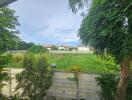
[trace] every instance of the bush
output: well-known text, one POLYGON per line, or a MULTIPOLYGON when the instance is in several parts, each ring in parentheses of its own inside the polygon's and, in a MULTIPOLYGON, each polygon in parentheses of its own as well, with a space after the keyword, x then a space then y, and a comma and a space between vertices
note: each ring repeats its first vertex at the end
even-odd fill
MULTIPOLYGON (((100 100, 115 100, 116 93, 117 87, 119 80, 119 76, 118 75, 108 74, 102 74, 104 75, 100 75, 100 76, 96 78, 97 84, 101 87, 101 91, 99 92, 100 98, 101 96, 100 100)), ((132 91, 131 93, 132 89, 132 78, 131 78, 128 85, 126 93, 126 100, 132 100, 132 91)))
POLYGON ((0 95, 0 100, 7 100, 9 99, 5 96, 1 94, 0 95))
POLYGON ((45 57, 43 56, 39 56, 38 60, 37 58, 36 60, 34 56, 30 54, 31 55, 25 55, 24 58, 23 62, 23 66, 25 66, 25 70, 16 76, 16 77, 18 84, 16 88, 16 93, 17 97, 21 98, 26 97, 32 100, 43 100, 43 99, 46 95, 47 88, 48 90, 52 83, 52 76, 51 71, 48 70, 48 66, 49 66, 45 57), (20 89, 22 90, 20 94, 20 89))
POLYGON ((73 67, 69 68, 69 71, 73 71, 74 73, 74 77, 72 78, 68 78, 68 79, 76 81, 78 81, 78 72, 82 72, 82 70, 80 66, 71 66, 73 67))
POLYGON ((82 68, 79 66, 73 66, 69 68, 69 71, 80 72, 82 72, 82 68))
POLYGON ((5 85, 1 82, 8 79, 8 77, 7 73, 5 73, 3 68, 4 66, 5 65, 9 63, 11 59, 11 55, 7 54, 4 54, 0 55, 0 94, 1 92, 1 88, 5 85))
POLYGON ((46 49, 46 48, 39 45, 34 45, 32 46, 27 50, 31 53, 45 53, 49 51, 46 49))
POLYGON ((13 62, 17 62, 15 63, 20 62, 23 60, 23 54, 19 53, 15 54, 13 54, 12 57, 13 62))

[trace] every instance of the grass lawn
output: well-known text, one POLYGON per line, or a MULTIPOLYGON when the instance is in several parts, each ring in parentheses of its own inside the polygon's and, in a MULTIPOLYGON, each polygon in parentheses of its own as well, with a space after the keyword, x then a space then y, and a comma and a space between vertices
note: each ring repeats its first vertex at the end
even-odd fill
MULTIPOLYGON (((66 71, 72 69, 70 68, 77 66, 75 67, 81 68, 82 73, 83 72, 98 73, 104 73, 115 72, 115 69, 113 72, 113 68, 118 68, 115 66, 117 66, 114 62, 113 60, 103 60, 95 55, 93 54, 75 54, 77 53, 73 54, 55 54, 54 54, 47 53, 42 55, 45 55, 47 59, 49 64, 54 63, 58 64, 57 65, 56 71, 57 70, 61 70, 66 71)), ((22 54, 14 54, 14 56, 16 56, 14 61, 6 66, 17 67, 21 68, 23 67, 22 64, 22 59, 20 59, 22 56, 22 54), (17 61, 16 59, 17 57, 17 61)), ((41 55, 39 54, 35 54, 36 57, 41 55)))

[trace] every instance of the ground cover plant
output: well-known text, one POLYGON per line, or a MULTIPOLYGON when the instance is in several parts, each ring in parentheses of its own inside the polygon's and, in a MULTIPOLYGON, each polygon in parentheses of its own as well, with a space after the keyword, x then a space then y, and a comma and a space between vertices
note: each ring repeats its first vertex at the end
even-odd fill
MULTIPOLYGON (((48 60, 49 65, 50 64, 55 63, 57 66, 56 70, 60 70, 67 71, 65 70, 69 71, 73 66, 78 66, 80 67, 82 72, 99 73, 115 73, 115 68, 117 72, 118 66, 118 65, 114 63, 114 62, 113 58, 108 58, 108 56, 106 60, 106 58, 102 58, 97 56, 93 54, 76 54, 78 53, 72 54, 59 54, 47 53, 43 53, 41 54, 32 54, 35 55, 36 59, 39 58, 40 55, 45 55, 48 60)), ((22 63, 23 59, 23 53, 16 53, 18 54, 13 54, 12 57, 12 62, 9 64, 5 66, 9 66, 7 67, 23 68, 24 67, 22 63)))

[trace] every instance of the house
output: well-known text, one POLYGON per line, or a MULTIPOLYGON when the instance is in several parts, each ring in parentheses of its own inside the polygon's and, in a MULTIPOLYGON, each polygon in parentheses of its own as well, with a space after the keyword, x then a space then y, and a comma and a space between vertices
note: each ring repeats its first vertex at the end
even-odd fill
POLYGON ((45 45, 43 46, 49 50, 51 50, 53 46, 54 45, 48 44, 50 45, 45 45))
POLYGON ((70 51, 69 50, 69 46, 63 45, 59 46, 58 45, 58 50, 70 51))
POLYGON ((91 47, 87 46, 80 46, 76 48, 78 49, 76 50, 81 51, 91 51, 91 47))

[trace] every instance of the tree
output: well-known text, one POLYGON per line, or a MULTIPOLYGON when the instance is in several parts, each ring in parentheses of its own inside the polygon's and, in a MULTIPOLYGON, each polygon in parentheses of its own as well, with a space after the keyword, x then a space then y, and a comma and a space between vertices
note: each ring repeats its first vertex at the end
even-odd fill
MULTIPOLYGON (((88 13, 84 18, 82 22, 81 26, 79 30, 79 34, 80 38, 85 45, 89 44, 95 48, 97 54, 103 55, 108 54, 109 54, 114 57, 116 62, 119 64, 120 64, 121 70, 121 78, 119 82, 117 91, 116 100, 124 100, 125 98, 125 94, 128 83, 130 76, 130 64, 132 57, 132 9, 132 4, 131 0, 92 0, 91 6, 89 10, 88 8, 88 13)), ((77 9, 83 8, 87 4, 88 0, 69 0, 69 4, 73 12, 76 12, 77 9)))
POLYGON ((16 30, 16 27, 20 25, 19 24, 17 18, 19 17, 15 16, 15 11, 12 10, 6 7, 2 8, 0 8, 0 53, 2 53, 8 50, 9 49, 13 48, 12 47, 19 39, 17 36, 17 35, 19 32, 20 31, 16 30))
POLYGON ((11 48, 13 45, 18 39, 17 34, 19 33, 16 29, 17 26, 19 26, 18 19, 17 21, 17 16, 15 16, 15 11, 12 10, 6 7, 2 8, 0 8, 0 91, 3 85, 2 82, 5 77, 6 74, 4 73, 3 75, 2 70, 3 72, 3 66, 8 63, 9 59, 9 56, 5 55, 4 52, 11 48))
POLYGON ((18 97, 22 98, 27 97, 31 100, 43 100, 43 99, 46 95, 47 88, 48 90, 52 83, 52 74, 50 70, 49 71, 48 66, 46 58, 44 56, 40 56, 37 60, 37 62, 34 56, 32 55, 25 55, 23 63, 23 66, 25 66, 25 70, 19 74, 18 74, 16 78, 18 83, 17 87, 16 88, 17 93, 18 97), (20 94, 19 90, 23 90, 22 91, 20 94))
POLYGON ((17 43, 10 49, 13 50, 28 50, 30 48, 35 45, 35 44, 31 42, 29 43, 28 43, 24 41, 21 40, 17 41, 17 43))
POLYGON ((28 50, 30 51, 28 52, 35 53, 44 53, 48 51, 45 47, 43 47, 40 45, 35 45, 31 46, 28 50))
POLYGON ((54 45, 51 47, 51 50, 58 50, 58 47, 54 45))

